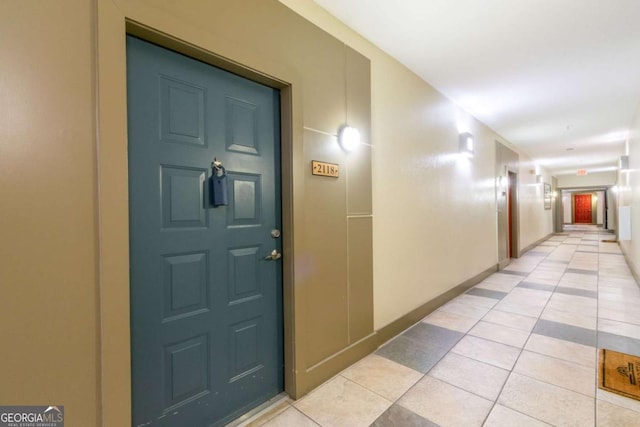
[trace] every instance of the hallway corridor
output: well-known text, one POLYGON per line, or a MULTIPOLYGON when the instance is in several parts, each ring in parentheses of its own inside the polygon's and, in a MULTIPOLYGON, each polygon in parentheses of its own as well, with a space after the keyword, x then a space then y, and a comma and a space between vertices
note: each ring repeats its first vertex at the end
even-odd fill
POLYGON ((602 242, 614 236, 594 226, 569 226, 562 234, 554 235, 500 271, 443 306, 372 354, 339 374, 298 401, 282 400, 242 424, 248 426, 445 426, 640 426, 640 402, 597 389, 597 348, 606 348, 640 356, 640 291, 629 270, 617 243, 602 242))

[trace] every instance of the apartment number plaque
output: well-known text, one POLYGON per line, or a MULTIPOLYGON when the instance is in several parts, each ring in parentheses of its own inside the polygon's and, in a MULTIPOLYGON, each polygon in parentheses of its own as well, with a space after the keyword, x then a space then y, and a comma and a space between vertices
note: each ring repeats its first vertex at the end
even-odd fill
POLYGON ((312 175, 330 177, 335 178, 339 178, 339 165, 335 164, 317 161, 313 160, 312 163, 312 175))

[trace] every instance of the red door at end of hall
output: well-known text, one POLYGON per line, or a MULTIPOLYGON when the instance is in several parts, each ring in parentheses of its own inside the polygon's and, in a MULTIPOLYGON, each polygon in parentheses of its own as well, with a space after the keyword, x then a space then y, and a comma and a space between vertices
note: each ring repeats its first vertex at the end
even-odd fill
POLYGON ((575 212, 575 223, 583 223, 592 224, 592 203, 590 194, 579 194, 574 196, 575 212))

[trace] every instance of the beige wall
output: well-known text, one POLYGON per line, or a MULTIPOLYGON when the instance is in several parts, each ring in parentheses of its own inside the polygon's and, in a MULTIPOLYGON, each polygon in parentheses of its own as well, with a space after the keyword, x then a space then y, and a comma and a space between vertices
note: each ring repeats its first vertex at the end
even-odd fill
MULTIPOLYGON (((536 169, 536 165, 529 159, 525 157, 520 163, 519 184, 519 220, 520 242, 519 249, 522 250, 529 247, 548 235, 553 232, 553 209, 544 209, 544 183, 552 184, 552 180, 551 175, 541 168, 536 169), (537 183, 536 178, 537 173, 542 175, 542 183, 537 183)), ((554 204, 552 200, 552 208, 554 204)))
POLYGON ((617 178, 616 171, 611 171, 607 172, 603 172, 591 173, 583 176, 579 176, 575 174, 561 175, 557 175, 558 183, 558 188, 573 188, 596 187, 612 186, 616 184, 617 178))
POLYGON ((567 193, 562 196, 563 200, 563 222, 566 224, 571 224, 573 221, 572 195, 571 193, 567 193))
POLYGON ((595 193, 597 198, 595 202, 596 208, 596 224, 601 225, 605 225, 604 222, 604 217, 605 211, 604 207, 605 193, 604 191, 599 191, 595 193))
MULTIPOLYGON (((310 0, 280 0, 285 4, 322 28, 370 58, 371 64, 374 224, 374 310, 375 328, 379 329, 497 263, 497 240, 495 178, 495 140, 506 142, 496 133, 460 109, 452 102, 406 68, 351 30, 310 0), (476 156, 472 159, 457 158, 459 131, 470 131, 476 139, 476 156)), ((551 210, 544 211, 541 191, 531 184, 528 172, 530 161, 524 153, 519 153, 521 185, 521 249, 553 232, 551 210)))
POLYGON ((447 99, 406 69, 376 49, 364 53, 372 59, 373 140, 374 150, 373 172, 374 198, 374 315, 377 330, 496 263, 495 191, 493 185, 493 145, 496 135, 457 108, 447 99), (458 124, 475 135, 476 153, 472 160, 458 155, 458 124))
POLYGON ((495 197, 493 183, 493 144, 497 135, 459 109, 449 100, 396 61, 356 35, 309 2, 288 2, 306 17, 339 37, 371 59, 372 73, 372 126, 374 206, 374 312, 375 328, 379 329, 473 276, 496 264, 495 197), (458 126, 475 134, 476 154, 472 160, 458 157, 458 126))
POLYGON ((618 174, 617 194, 618 206, 623 207, 630 207, 631 213, 631 240, 622 240, 619 242, 629 264, 638 279, 640 276, 640 109, 638 109, 632 125, 626 146, 626 153, 629 157, 629 169, 624 171, 619 171, 618 174))
POLYGON ((0 330, 1 404, 30 405, 65 404, 68 426, 94 425, 98 423, 99 389, 98 269, 97 238, 94 66, 94 8, 91 2, 76 0, 54 1, 0 1, 0 168, 0 330))

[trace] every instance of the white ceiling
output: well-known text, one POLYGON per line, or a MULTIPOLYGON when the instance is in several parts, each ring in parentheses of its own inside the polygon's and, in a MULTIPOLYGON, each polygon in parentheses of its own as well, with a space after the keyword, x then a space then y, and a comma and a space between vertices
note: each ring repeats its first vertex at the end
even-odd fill
POLYGON ((575 173, 580 167, 592 172, 614 169, 623 150, 629 127, 640 102, 640 0, 314 0, 322 7, 418 74, 425 80, 518 147, 554 174, 575 173))

